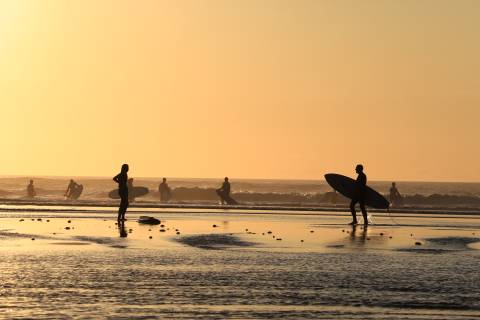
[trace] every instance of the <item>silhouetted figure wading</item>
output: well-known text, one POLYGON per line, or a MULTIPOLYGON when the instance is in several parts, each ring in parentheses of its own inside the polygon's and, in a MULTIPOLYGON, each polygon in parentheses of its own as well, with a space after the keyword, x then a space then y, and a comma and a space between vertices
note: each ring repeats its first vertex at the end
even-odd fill
POLYGON ((171 198, 171 190, 167 183, 167 179, 165 178, 164 177, 158 188, 160 196, 160 200, 163 204, 164 203, 168 202, 171 198))
POLYGON ((390 201, 393 206, 402 206, 403 204, 403 198, 401 194, 399 192, 396 186, 396 182, 392 182, 392 185, 390 189, 390 201))
POLYGON ((359 164, 355 169, 358 176, 356 180, 356 186, 355 195, 352 199, 350 204, 350 208, 353 220, 350 224, 354 225, 358 224, 355 207, 356 204, 359 203, 363 217, 365 226, 369 225, 368 224, 368 219, 367 212, 365 206, 365 195, 366 191, 367 177, 363 171, 363 165, 359 164))
POLYGON ((119 195, 121 200, 120 203, 118 213, 118 220, 121 221, 125 220, 125 214, 129 205, 128 188, 127 184, 128 178, 127 172, 129 171, 129 167, 128 164, 123 164, 121 168, 121 172, 112 179, 119 184, 119 195))
POLYGON ((83 186, 79 184, 72 179, 71 179, 67 188, 65 195, 66 198, 71 200, 75 200, 79 198, 83 190, 83 186))
POLYGON ((36 195, 36 193, 33 183, 35 181, 31 180, 30 181, 27 187, 27 196, 30 198, 34 198, 36 195))
POLYGON ((230 194, 231 188, 228 177, 225 177, 222 187, 216 190, 217 194, 220 198, 221 202, 222 205, 226 204, 233 205, 238 203, 230 196, 230 194))

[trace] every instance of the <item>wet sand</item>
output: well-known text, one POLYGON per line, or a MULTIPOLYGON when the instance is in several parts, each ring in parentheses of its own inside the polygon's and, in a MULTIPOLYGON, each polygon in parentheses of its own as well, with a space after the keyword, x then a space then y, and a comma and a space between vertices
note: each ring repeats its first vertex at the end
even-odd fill
POLYGON ((129 214, 123 230, 118 227, 112 213, 92 208, 71 212, 34 212, 26 210, 5 212, 0 219, 0 247, 3 284, 0 291, 6 306, 0 310, 0 317, 73 318, 229 318, 316 318, 363 319, 367 318, 418 319, 451 319, 480 317, 478 262, 480 258, 480 217, 439 215, 373 216, 374 224, 365 229, 361 224, 355 228, 346 225, 350 219, 348 213, 328 212, 304 215, 300 212, 269 214, 231 210, 175 211, 162 209, 129 214), (140 225, 136 220, 141 215, 151 215, 161 220, 161 225, 140 225))

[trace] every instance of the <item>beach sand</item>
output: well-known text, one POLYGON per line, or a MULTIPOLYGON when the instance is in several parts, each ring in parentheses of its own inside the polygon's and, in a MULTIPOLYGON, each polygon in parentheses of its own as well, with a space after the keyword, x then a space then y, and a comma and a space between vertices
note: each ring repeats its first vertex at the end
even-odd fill
POLYGON ((82 208, 78 211, 38 211, 28 208, 5 212, 0 220, 0 244, 2 283, 0 290, 3 306, 0 310, 1 318, 43 318, 47 319, 84 318, 175 318, 237 319, 242 318, 316 318, 362 319, 369 318, 413 319, 455 319, 480 317, 480 275, 477 270, 480 259, 480 216, 420 215, 377 215, 373 217, 374 224, 365 229, 361 224, 355 228, 345 225, 351 220, 348 213, 255 212, 235 210, 174 210, 158 209, 127 214, 124 231, 116 224, 114 211, 96 208, 82 208), (151 215, 161 220, 161 225, 141 225, 136 221, 140 215, 151 215))

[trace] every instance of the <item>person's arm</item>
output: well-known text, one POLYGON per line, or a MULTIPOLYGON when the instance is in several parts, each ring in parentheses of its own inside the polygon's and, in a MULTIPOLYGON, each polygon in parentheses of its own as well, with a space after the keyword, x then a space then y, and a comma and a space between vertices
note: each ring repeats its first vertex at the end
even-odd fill
POLYGON ((114 182, 119 183, 120 174, 117 174, 114 178, 113 176, 113 181, 116 181, 114 182))

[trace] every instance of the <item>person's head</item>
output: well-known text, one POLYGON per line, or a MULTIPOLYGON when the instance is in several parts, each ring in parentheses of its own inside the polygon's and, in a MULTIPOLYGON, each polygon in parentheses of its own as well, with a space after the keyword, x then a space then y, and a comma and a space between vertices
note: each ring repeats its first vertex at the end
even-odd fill
POLYGON ((168 180, 165 178, 163 178, 162 181, 165 182, 168 180))
POLYGON ((30 183, 31 184, 33 184, 33 180, 31 178, 30 183))
POLYGON ((362 173, 364 168, 363 169, 363 165, 362 164, 358 164, 355 169, 356 173, 362 173))
POLYGON ((392 186, 395 187, 396 185, 396 183, 394 182, 392 182, 392 186))
POLYGON ((129 170, 129 165, 127 164, 123 164, 121 168, 121 172, 123 173, 127 173, 129 170))
POLYGON ((133 184, 133 180, 135 180, 133 178, 129 178, 127 182, 130 184, 133 184))
POLYGON ((71 178, 70 183, 73 183, 75 181, 72 179, 71 178))
POLYGON ((228 182, 229 180, 228 176, 227 178, 226 176, 224 179, 225 182, 228 182))

